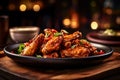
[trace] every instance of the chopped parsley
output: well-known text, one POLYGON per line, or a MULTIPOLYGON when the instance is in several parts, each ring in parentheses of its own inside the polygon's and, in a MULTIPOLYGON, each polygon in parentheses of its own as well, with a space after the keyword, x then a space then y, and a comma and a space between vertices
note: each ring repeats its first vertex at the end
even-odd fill
POLYGON ((76 45, 72 45, 71 48, 73 49, 78 45, 74 44, 76 45))
POLYGON ((20 44, 18 48, 17 53, 20 54, 25 47, 25 45, 24 44, 20 44))
POLYGON ((40 55, 36 55, 37 58, 42 58, 42 56, 40 55))
POLYGON ((57 32, 53 34, 55 35, 53 36, 57 37, 62 35, 62 33, 61 32, 57 32))
POLYGON ((47 33, 45 34, 45 38, 47 38, 51 35, 48 33, 47 33))

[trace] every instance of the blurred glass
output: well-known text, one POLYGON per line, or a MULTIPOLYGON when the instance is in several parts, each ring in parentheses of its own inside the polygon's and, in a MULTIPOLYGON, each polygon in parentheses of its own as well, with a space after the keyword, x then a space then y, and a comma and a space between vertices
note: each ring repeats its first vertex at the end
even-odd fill
POLYGON ((8 16, 4 15, 3 15, 1 16, 0 17, 0 48, 3 48, 6 44, 8 36, 8 31, 9 25, 8 21, 9 23, 8 16))

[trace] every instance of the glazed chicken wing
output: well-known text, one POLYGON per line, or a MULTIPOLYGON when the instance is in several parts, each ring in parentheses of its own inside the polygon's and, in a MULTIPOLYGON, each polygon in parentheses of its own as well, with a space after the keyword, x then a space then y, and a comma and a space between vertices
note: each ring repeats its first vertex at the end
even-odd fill
POLYGON ((57 52, 52 52, 54 53, 45 54, 44 53, 43 58, 58 58, 59 56, 57 52))
POLYGON ((72 45, 74 40, 79 39, 82 37, 82 33, 78 31, 74 32, 73 34, 65 35, 63 37, 63 43, 62 43, 64 48, 70 48, 72 45))
POLYGON ((57 30, 48 28, 46 29, 44 29, 44 33, 47 34, 52 35, 57 32, 59 32, 57 30))
POLYGON ((77 31, 72 34, 67 35, 63 36, 64 40, 64 42, 72 41, 72 40, 76 39, 80 39, 82 37, 82 33, 78 31, 77 31))
POLYGON ((61 36, 57 36, 59 37, 52 37, 52 39, 51 39, 45 44, 44 45, 41 51, 43 54, 48 54, 52 52, 52 51, 56 51, 60 49, 61 41, 62 43, 63 37, 61 36))
POLYGON ((90 52, 87 48, 79 46, 78 46, 74 48, 70 48, 62 50, 61 51, 61 57, 64 57, 62 58, 67 57, 72 57, 72 58, 76 57, 80 57, 80 58, 89 56, 90 52))
POLYGON ((44 40, 44 44, 45 43, 51 39, 54 35, 55 32, 56 34, 57 30, 48 28, 46 29, 44 29, 45 36, 44 40))
POLYGON ((33 40, 32 41, 29 45, 28 43, 27 45, 23 50, 21 53, 21 55, 28 56, 32 56, 36 53, 34 52, 39 48, 37 47, 41 45, 44 38, 44 34, 39 34, 41 35, 35 36, 37 37, 33 40))

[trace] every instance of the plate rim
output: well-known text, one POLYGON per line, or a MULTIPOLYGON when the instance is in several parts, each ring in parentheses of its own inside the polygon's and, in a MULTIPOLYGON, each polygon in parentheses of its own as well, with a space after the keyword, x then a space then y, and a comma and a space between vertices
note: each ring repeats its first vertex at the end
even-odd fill
POLYGON ((32 59, 30 58, 35 59, 43 59, 56 60, 62 60, 60 59, 65 60, 70 60, 75 59, 73 60, 77 59, 76 60, 80 59, 78 60, 83 59, 89 59, 94 58, 103 57, 109 55, 111 55, 113 53, 113 49, 110 47, 102 44, 96 43, 91 42, 91 44, 95 44, 103 46, 109 48, 109 52, 104 53, 106 54, 95 55, 82 58, 39 58, 32 56, 23 56, 18 54, 10 53, 12 52, 5 50, 11 46, 19 45, 20 43, 9 45, 8 44, 5 48, 4 46, 4 49, 3 49, 6 55, 10 55, 23 58, 27 58, 30 59, 28 58, 32 59))
POLYGON ((100 39, 95 37, 94 38, 92 34, 94 33, 94 35, 98 35, 94 32, 96 31, 92 32, 91 32, 86 35, 87 40, 88 40, 95 43, 106 45, 120 45, 120 41, 110 40, 111 41, 104 39, 100 39))

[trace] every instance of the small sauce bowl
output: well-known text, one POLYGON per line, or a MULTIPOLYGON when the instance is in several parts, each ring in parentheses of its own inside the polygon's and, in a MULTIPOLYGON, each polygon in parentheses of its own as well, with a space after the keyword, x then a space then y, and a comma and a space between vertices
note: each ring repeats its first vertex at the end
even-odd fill
POLYGON ((36 36, 34 35, 38 35, 40 30, 40 28, 36 26, 21 26, 19 27, 14 27, 9 29, 9 32, 11 39, 17 43, 22 43, 28 41, 33 38, 36 36))

